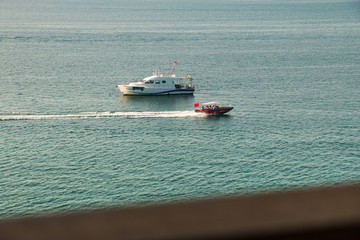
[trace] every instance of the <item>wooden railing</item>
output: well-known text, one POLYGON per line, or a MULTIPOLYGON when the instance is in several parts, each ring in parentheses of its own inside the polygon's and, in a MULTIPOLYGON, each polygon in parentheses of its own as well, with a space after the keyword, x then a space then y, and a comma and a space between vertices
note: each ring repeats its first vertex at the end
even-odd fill
POLYGON ((59 215, 35 217, 28 217, 20 219, 8 219, 0 221, 0 240, 7 240, 34 239, 38 240, 75 239, 203 239, 325 239, 360 239, 360 184, 342 186, 306 189, 283 192, 277 192, 213 199, 172 203, 157 205, 78 212, 64 215, 59 215))

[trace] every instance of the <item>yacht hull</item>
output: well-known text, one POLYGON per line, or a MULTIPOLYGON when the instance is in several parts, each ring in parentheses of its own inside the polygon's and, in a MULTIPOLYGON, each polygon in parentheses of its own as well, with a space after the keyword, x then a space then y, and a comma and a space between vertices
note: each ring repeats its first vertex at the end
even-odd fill
POLYGON ((137 87, 125 85, 118 85, 118 87, 122 94, 126 96, 133 95, 191 95, 193 94, 195 89, 193 88, 184 88, 176 89, 164 88, 160 88, 154 89, 156 88, 137 87))

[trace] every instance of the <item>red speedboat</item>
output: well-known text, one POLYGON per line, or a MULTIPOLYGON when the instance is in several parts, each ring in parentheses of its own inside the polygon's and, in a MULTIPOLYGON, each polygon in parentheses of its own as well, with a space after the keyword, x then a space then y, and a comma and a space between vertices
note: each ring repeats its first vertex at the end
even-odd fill
MULTIPOLYGON (((203 113, 211 115, 220 115, 228 112, 232 110, 234 108, 230 106, 220 106, 218 102, 208 102, 202 104, 201 108, 195 109, 195 112, 203 113)), ((199 107, 201 103, 197 103, 193 105, 196 107, 199 107)))

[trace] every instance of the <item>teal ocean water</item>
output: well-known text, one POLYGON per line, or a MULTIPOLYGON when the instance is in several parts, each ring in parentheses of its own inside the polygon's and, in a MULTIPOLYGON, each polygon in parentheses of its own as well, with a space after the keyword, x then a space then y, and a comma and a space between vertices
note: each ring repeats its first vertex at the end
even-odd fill
POLYGON ((129 1, 125 0, 60 1, 42 0, 1 0, 0 5, 0 218, 114 206, 122 206, 285 189, 360 181, 360 1, 350 0, 285 1, 281 0, 170 0, 129 1), (196 87, 195 96, 125 97, 115 88, 116 84, 133 82, 148 76, 157 69, 167 72, 173 61, 177 61, 175 72, 180 75, 192 75, 196 87), (204 117, 193 112, 193 103, 215 101, 234 106, 234 110, 222 117, 204 117))

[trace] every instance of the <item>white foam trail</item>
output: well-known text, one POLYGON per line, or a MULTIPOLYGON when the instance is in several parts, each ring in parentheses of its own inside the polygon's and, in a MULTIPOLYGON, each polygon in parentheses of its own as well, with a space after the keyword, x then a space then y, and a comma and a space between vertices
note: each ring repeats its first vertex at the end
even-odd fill
POLYGON ((70 114, 41 114, 19 113, 9 113, 11 114, 4 113, 0 113, 0 120, 30 120, 53 119, 80 119, 103 118, 169 118, 193 117, 202 116, 202 114, 197 113, 193 111, 168 111, 164 112, 86 112, 70 114))

